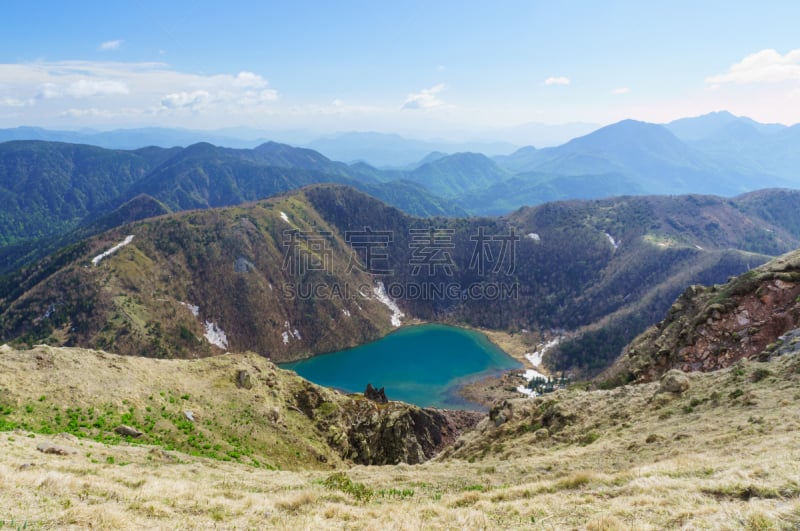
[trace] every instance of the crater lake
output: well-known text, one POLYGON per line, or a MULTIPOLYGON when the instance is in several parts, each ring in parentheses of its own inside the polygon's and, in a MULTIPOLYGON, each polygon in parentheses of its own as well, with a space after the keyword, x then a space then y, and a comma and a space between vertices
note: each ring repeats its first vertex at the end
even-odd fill
POLYGON ((489 341, 485 335, 471 330, 440 324, 426 324, 402 328, 374 342, 345 350, 316 356, 305 360, 280 365, 317 384, 353 393, 362 393, 369 382, 377 389, 384 387, 388 399, 403 401, 423 407, 434 407, 452 409, 481 409, 480 405, 468 401, 458 396, 458 389, 466 383, 509 370, 521 368, 522 364, 489 341))

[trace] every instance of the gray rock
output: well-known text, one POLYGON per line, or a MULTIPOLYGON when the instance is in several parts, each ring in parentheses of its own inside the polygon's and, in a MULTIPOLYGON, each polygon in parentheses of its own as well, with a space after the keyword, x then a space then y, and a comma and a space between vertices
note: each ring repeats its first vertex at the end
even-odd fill
POLYGON ((70 455, 76 453, 76 451, 71 449, 51 444, 52 443, 39 443, 36 448, 39 451, 43 453, 48 454, 64 456, 70 455))
POLYGON ((237 273, 248 273, 256 269, 254 264, 250 261, 245 258, 240 256, 236 260, 234 264, 234 271, 237 273))
POLYGON ((236 384, 238 388, 248 389, 252 389, 252 383, 250 375, 247 370, 238 370, 236 377, 236 384))
POLYGON ((142 437, 143 433, 135 428, 125 425, 121 425, 116 427, 114 431, 118 434, 123 436, 127 436, 135 438, 142 437))
POLYGON ((689 379, 684 372, 676 369, 671 369, 662 377, 659 391, 662 392, 681 393, 687 390, 690 385, 689 379))
POLYGON ((279 422, 281 417, 280 415, 280 411, 278 407, 274 407, 269 410, 267 415, 268 415, 269 420, 274 423, 278 423, 279 422))
POLYGON ((540 428, 534 432, 535 438, 541 440, 549 438, 550 434, 548 429, 546 428, 540 428))
POLYGON ((191 422, 195 422, 196 421, 194 415, 192 411, 184 411, 184 417, 191 422))

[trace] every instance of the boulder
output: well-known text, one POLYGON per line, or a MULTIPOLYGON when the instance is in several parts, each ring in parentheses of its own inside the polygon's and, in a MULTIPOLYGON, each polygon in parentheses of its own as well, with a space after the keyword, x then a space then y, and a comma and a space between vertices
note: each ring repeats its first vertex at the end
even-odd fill
POLYGON ((236 377, 236 384, 238 388, 242 389, 248 389, 248 390, 252 388, 252 384, 250 375, 248 371, 244 370, 238 370, 236 377))
POLYGON ((39 443, 36 448, 39 451, 46 454, 50 454, 54 455, 65 456, 78 453, 74 450, 48 443, 39 443))
POLYGON ((661 392, 668 392, 680 394, 688 389, 690 385, 689 379, 685 373, 677 369, 673 369, 665 373, 661 379, 661 382, 659 390, 661 392))
POLYGON ((123 436, 127 436, 135 438, 141 437, 144 433, 137 429, 130 426, 125 425, 121 425, 116 427, 114 431, 118 434, 123 436))

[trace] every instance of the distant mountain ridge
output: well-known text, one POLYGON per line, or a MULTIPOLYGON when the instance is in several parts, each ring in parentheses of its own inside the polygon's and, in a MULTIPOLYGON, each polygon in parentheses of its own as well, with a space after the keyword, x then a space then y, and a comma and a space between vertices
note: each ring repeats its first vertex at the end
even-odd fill
MULTIPOLYGON (((438 202, 440 214, 495 214, 552 200, 602 198, 617 195, 706 193, 731 196, 767 187, 797 187, 800 183, 800 125, 763 124, 725 112, 717 112, 660 125, 632 120, 626 120, 597 129, 558 146, 537 149, 532 146, 515 149, 509 144, 428 142, 379 133, 347 133, 321 138, 308 144, 311 150, 272 142, 262 143, 250 153, 241 150, 238 156, 251 162, 288 169, 319 170, 329 174, 334 182, 347 182, 362 187, 382 185, 367 192, 386 198, 415 214, 436 213, 438 202), (391 186, 415 195, 430 194, 427 198, 404 205, 397 191, 381 192, 391 186), (391 169, 379 168, 382 157, 398 157, 391 169), (272 151, 265 159, 259 159, 258 152, 272 151), (412 182, 419 186, 417 191, 408 190, 412 182), (451 203, 440 198, 446 198, 462 206, 464 210, 451 203)), ((41 130, 20 128, 16 130, 0 130, 0 135, 47 134, 41 130)), ((60 139, 84 133, 50 132, 60 139)), ((158 134, 170 135, 172 130, 157 130, 158 134)), ((308 178, 297 185, 309 184, 308 178)), ((108 133, 123 135, 124 131, 108 133)))
MULTIPOLYGON (((184 148, 147 147, 131 151, 103 149, 81 144, 22 141, 0 143, 0 196, 5 206, 0 212, 0 264, 19 263, 18 258, 5 252, 1 246, 59 236, 108 214, 137 195, 148 195, 173 210, 234 205, 315 183, 332 182, 354 186, 413 215, 432 216, 496 215, 554 200, 595 199, 626 195, 705 193, 732 196, 767 187, 791 188, 800 185, 800 127, 762 124, 726 113, 717 113, 661 125, 628 120, 612 124, 553 148, 524 147, 510 154, 490 158, 481 153, 463 152, 454 153, 430 152, 405 169, 382 170, 365 163, 348 164, 335 161, 314 150, 268 141, 252 149, 225 148, 204 141, 184 148)), ((383 144, 393 137, 378 136, 383 144)))
POLYGON ((418 215, 462 215, 467 213, 447 200, 434 196, 423 187, 410 181, 397 182, 386 188, 373 175, 378 170, 355 168, 333 161, 314 151, 271 142, 252 149, 221 148, 208 143, 198 143, 185 148, 144 148, 133 151, 113 150, 80 144, 38 141, 12 141, 0 144, 0 247, 20 242, 57 237, 108 214, 136 196, 147 194, 173 211, 231 205, 259 199, 314 183, 337 182, 352 185, 418 215))
MULTIPOLYGON (((530 154, 528 164, 522 170, 561 176, 595 175, 603 173, 618 173, 633 179, 638 187, 646 193, 714 193, 724 195, 733 195, 761 187, 763 175, 753 175, 737 172, 721 164, 704 153, 682 142, 664 126, 631 120, 625 120, 573 140, 559 147, 543 149, 530 154)), ((772 185, 787 185, 787 181, 782 180, 772 185)))

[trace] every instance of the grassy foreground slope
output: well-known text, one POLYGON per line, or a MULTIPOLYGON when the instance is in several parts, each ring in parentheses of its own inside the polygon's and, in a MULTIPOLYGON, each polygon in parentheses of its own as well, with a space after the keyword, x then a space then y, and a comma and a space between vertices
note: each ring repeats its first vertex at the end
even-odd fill
POLYGON ((480 414, 424 409, 399 402, 377 404, 358 395, 349 396, 312 384, 289 371, 281 370, 258 354, 231 354, 199 360, 159 360, 121 356, 100 351, 41 347, 17 352, 3 345, 0 349, 0 430, 25 429, 44 435, 66 433, 68 437, 110 444, 130 443, 149 444, 191 455, 238 462, 254 469, 329 469, 346 464, 389 464, 423 462, 454 440, 460 430, 475 423, 480 414), (122 426, 136 430, 139 435, 126 433, 122 426))
MULTIPOLYGON (((624 386, 611 391, 568 390, 532 400, 520 399, 501 403, 481 423, 442 454, 423 464, 374 467, 354 466, 335 459, 323 465, 336 470, 273 470, 252 463, 279 463, 282 459, 313 460, 314 432, 304 415, 273 399, 266 388, 240 389, 229 382, 232 369, 249 365, 260 358, 234 355, 193 361, 143 359, 55 348, 30 351, 2 351, 1 385, 6 402, 0 423, 30 423, 32 428, 0 432, 0 519, 2 528, 199 529, 205 528, 446 529, 795 529, 800 522, 800 390, 800 353, 790 352, 763 363, 746 361, 716 372, 688 374, 690 388, 681 394, 659 392, 659 383, 624 386), (225 437, 229 428, 246 440, 248 431, 267 429, 259 408, 275 403, 287 429, 274 443, 250 448, 241 461, 216 459, 123 440, 98 442, 91 432, 87 438, 42 433, 41 424, 55 410, 105 411, 110 404, 134 409, 134 419, 152 403, 156 412, 195 412, 197 429, 212 439, 225 437), (60 446, 68 455, 44 454, 38 447, 60 446), (298 457, 281 445, 287 440, 302 451, 298 457), (58 376, 46 367, 49 352, 58 376), (200 374, 208 384, 196 388, 200 374), (46 387, 41 375, 51 378, 46 387)), ((146 437, 150 443, 162 427, 160 419, 146 437)))

